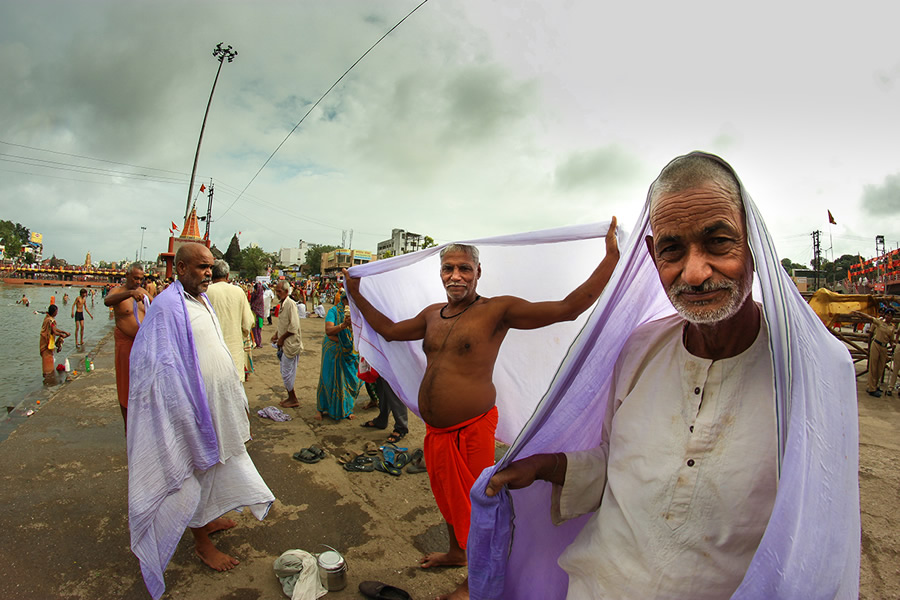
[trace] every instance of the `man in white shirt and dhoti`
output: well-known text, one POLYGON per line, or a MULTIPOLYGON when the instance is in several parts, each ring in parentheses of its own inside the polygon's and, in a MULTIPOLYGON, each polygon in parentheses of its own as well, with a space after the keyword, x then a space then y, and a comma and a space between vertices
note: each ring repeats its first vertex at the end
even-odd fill
POLYGON ((132 549, 140 560, 144 580, 154 600, 164 592, 163 572, 186 528, 192 529, 196 552, 203 562, 217 571, 233 569, 240 561, 217 549, 208 535, 235 526, 235 521, 222 517, 229 511, 246 507, 261 520, 275 499, 257 471, 244 445, 250 438, 248 401, 216 316, 204 293, 209 285, 213 258, 210 252, 203 244, 191 243, 180 247, 174 260, 179 279, 155 298, 140 328, 132 350, 128 422, 129 516, 132 549))
POLYGON ((663 170, 650 192, 650 221, 653 235, 645 239, 661 282, 678 314, 645 324, 634 331, 620 354, 613 374, 600 446, 586 451, 534 455, 515 462, 492 477, 486 495, 494 496, 504 484, 515 490, 540 479, 554 483, 551 512, 554 523, 596 511, 558 561, 568 574, 568 598, 681 598, 702 599, 729 598, 741 582, 761 540, 774 505, 778 469, 773 365, 766 323, 751 296, 754 264, 749 247, 740 186, 730 170, 708 155, 696 154, 676 159, 663 170))
POLYGON ((245 379, 245 369, 248 351, 244 347, 249 347, 250 339, 250 331, 253 326, 254 318, 246 293, 239 287, 229 282, 230 267, 225 260, 219 259, 214 262, 212 270, 212 282, 207 289, 207 297, 215 312, 216 317, 220 325, 225 343, 230 353, 241 380, 245 379))

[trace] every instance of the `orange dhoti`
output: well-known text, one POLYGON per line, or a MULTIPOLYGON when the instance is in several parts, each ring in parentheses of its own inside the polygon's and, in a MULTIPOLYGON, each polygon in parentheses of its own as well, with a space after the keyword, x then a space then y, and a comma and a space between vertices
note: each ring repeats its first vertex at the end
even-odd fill
POLYGON ((432 491, 443 518, 451 525, 460 548, 466 548, 470 522, 471 508, 470 491, 475 481, 484 469, 493 466, 495 454, 494 437, 498 420, 498 411, 495 407, 482 415, 447 428, 436 428, 426 424, 426 433, 424 445, 424 453, 432 491))
POLYGON ((134 340, 134 338, 124 334, 118 327, 114 329, 115 347, 115 361, 116 379, 118 399, 121 406, 127 408, 128 401, 129 385, 130 354, 134 340))

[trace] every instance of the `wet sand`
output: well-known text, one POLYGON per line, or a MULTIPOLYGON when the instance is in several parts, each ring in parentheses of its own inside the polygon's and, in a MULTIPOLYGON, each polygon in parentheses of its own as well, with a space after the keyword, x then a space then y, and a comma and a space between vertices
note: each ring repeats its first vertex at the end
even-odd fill
MULTIPOLYGON (((250 514, 234 516, 239 526, 213 536, 219 548, 243 561, 235 570, 220 574, 207 568, 194 555, 189 533, 183 538, 166 572, 167 598, 247 600, 285 598, 271 566, 284 550, 298 548, 318 553, 326 543, 345 554, 349 568, 347 589, 329 593, 325 598, 361 598, 356 585, 371 578, 404 588, 416 599, 430 598, 453 589, 465 574, 465 569, 420 569, 415 565, 425 552, 447 548, 447 536, 424 474, 346 473, 334 459, 346 450, 361 451, 366 441, 383 442, 388 431, 365 429, 360 424, 376 416, 376 410, 360 410, 369 398, 361 392, 354 420, 317 422, 314 417, 324 320, 312 319, 303 323, 304 352, 299 363, 296 388, 302 407, 288 411, 295 419, 281 424, 255 416, 258 409, 277 404, 284 394, 274 350, 270 346, 254 352, 256 372, 246 386, 251 409, 252 440, 247 449, 277 499, 265 521, 258 522, 250 514), (290 458, 294 452, 316 442, 329 454, 321 463, 306 465, 290 458)), ((0 557, 0 598, 29 600, 118 598, 147 599, 137 560, 130 551, 127 521, 127 465, 122 421, 116 401, 112 337, 108 335, 94 352, 96 370, 64 385, 0 444, 3 484, 0 488, 0 557)), ((858 381, 860 416, 860 476, 862 519, 861 599, 900 598, 900 535, 893 519, 900 511, 900 398, 875 399, 865 394, 863 378, 858 381)), ((411 449, 422 447, 424 424, 410 414, 410 435, 402 441, 411 449)), ((273 327, 265 327, 264 340, 272 336, 273 327)))

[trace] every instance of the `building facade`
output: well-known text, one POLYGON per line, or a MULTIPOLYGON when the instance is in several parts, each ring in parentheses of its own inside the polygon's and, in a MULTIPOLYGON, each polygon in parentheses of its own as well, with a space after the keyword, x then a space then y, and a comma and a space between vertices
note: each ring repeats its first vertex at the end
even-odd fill
POLYGON ((396 256, 416 251, 424 247, 424 236, 400 229, 392 229, 392 234, 390 239, 378 243, 377 248, 377 259, 381 259, 387 256, 396 256))
POLYGON ((326 277, 336 276, 342 269, 361 264, 365 264, 375 259, 372 253, 368 251, 343 249, 338 249, 333 251, 321 254, 321 274, 326 277))
POLYGON ((307 243, 300 239, 298 248, 281 248, 278 254, 279 260, 279 264, 287 266, 298 265, 303 265, 306 261, 307 249, 307 243))

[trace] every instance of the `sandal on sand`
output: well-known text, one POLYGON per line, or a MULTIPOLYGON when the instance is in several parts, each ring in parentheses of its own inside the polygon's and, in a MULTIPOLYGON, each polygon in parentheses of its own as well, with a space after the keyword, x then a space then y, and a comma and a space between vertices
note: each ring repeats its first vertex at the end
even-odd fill
POLYGON ((370 472, 374 470, 373 464, 369 463, 361 463, 353 461, 342 465, 345 470, 351 472, 370 472))
POLYGON ((427 472, 427 470, 424 461, 424 453, 422 449, 416 449, 410 458, 406 471, 411 474, 427 472))
POLYGON ((361 424, 361 427, 366 428, 384 429, 387 427, 379 427, 375 425, 374 420, 371 420, 361 424))
POLYGON ((364 447, 364 451, 367 455, 372 456, 377 455, 378 451, 378 446, 374 442, 368 441, 364 447))
POLYGON ((394 460, 390 463, 398 469, 402 470, 410 461, 409 455, 405 452, 400 452, 395 455, 394 460))
POLYGON ((401 476, 401 470, 393 465, 383 460, 376 462, 374 466, 375 470, 382 472, 387 473, 394 476, 401 476))
POLYGON ((376 581, 364 581, 359 584, 359 591, 367 597, 376 600, 411 600, 409 593, 399 588, 376 581))
POLYGON ((305 448, 300 451, 293 454, 293 458, 307 464, 313 464, 318 462, 322 459, 318 454, 312 451, 308 448, 305 448))
POLYGON ((395 444, 404 438, 406 434, 397 432, 398 431, 394 431, 387 437, 387 443, 395 444))
POLYGON ((312 445, 307 449, 315 455, 320 459, 324 458, 326 455, 325 451, 320 448, 320 447, 316 445, 312 445))
POLYGON ((357 452, 349 451, 342 454, 337 460, 339 463, 344 464, 352 462, 360 455, 357 452))

